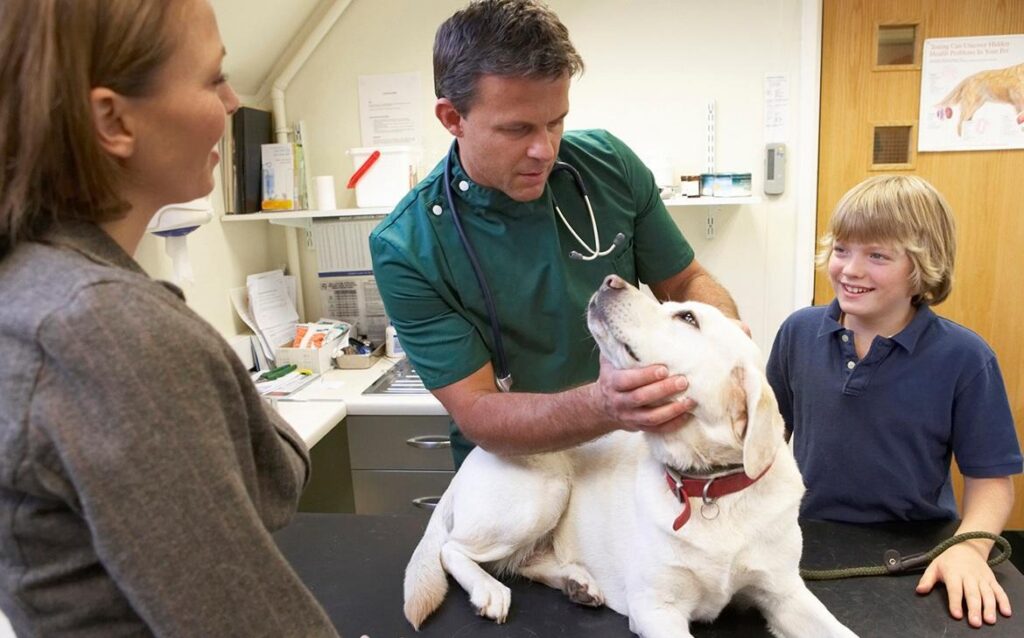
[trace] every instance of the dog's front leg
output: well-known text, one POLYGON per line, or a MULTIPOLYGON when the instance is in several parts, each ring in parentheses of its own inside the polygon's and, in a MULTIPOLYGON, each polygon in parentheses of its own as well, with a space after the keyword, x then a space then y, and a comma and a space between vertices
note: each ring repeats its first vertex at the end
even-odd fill
POLYGON ((783 583, 774 583, 772 587, 759 590, 756 597, 772 633, 781 638, 801 638, 807 636, 813 636, 823 638, 857 638, 856 634, 840 623, 826 607, 809 591, 804 583, 797 575, 783 583))
POLYGON ((640 596, 629 596, 629 618, 630 630, 642 638, 692 638, 689 626, 690 610, 683 601, 670 602, 658 597, 655 592, 651 591, 640 596))

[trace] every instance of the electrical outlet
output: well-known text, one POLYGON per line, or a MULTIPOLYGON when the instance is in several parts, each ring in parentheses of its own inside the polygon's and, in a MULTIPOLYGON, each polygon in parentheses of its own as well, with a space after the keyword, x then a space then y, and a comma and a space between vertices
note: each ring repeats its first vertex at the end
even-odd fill
POLYGON ((716 229, 715 208, 709 207, 707 210, 705 233, 706 239, 711 240, 715 238, 716 229))
POLYGON ((307 250, 311 251, 315 250, 312 233, 309 229, 305 231, 305 243, 307 250))

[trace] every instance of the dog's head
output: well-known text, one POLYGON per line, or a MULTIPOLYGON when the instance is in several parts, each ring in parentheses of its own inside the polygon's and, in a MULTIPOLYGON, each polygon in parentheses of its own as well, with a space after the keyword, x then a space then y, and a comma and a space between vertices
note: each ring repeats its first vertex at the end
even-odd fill
POLYGON ((691 422, 674 432, 647 436, 654 456, 660 461, 675 467, 701 469, 742 462, 747 476, 757 477, 770 465, 783 438, 783 425, 774 395, 765 378, 758 349, 737 324, 712 306, 697 302, 660 304, 613 274, 608 277, 591 299, 588 308, 588 326, 604 356, 619 368, 633 368, 656 364, 666 364, 670 374, 686 375, 690 385, 682 395, 697 401, 691 422))

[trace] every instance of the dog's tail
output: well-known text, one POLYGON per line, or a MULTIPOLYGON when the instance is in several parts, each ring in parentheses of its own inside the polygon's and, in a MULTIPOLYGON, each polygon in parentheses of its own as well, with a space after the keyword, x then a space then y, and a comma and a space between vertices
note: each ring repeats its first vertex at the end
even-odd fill
POLYGON ((956 106, 962 98, 965 88, 972 76, 968 76, 962 80, 939 102, 935 105, 938 107, 956 106))
POLYGON ((417 631, 423 621, 441 605, 447 592, 447 576, 441 561, 441 549, 448 536, 452 523, 451 500, 451 490, 447 490, 442 496, 428 523, 425 533, 414 551, 406 569, 404 583, 404 615, 417 631))

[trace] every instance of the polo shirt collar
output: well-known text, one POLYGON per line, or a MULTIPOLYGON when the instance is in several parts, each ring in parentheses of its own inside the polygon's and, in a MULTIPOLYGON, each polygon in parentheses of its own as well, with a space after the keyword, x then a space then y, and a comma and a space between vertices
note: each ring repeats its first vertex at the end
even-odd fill
MULTIPOLYGON (((928 305, 922 304, 918 308, 910 323, 902 330, 890 339, 912 354, 918 342, 935 315, 928 305)), ((824 315, 817 335, 821 337, 845 330, 840 321, 841 309, 837 300, 833 299, 824 315)))
MULTIPOLYGON (((484 209, 512 216, 520 216, 550 210, 550 205, 547 185, 541 197, 531 202, 519 202, 509 197, 500 190, 479 185, 472 180, 462 166, 456 145, 455 150, 452 154, 451 187, 451 193, 468 207, 475 209, 484 209)), ((464 212, 460 205, 460 213, 464 212)))

